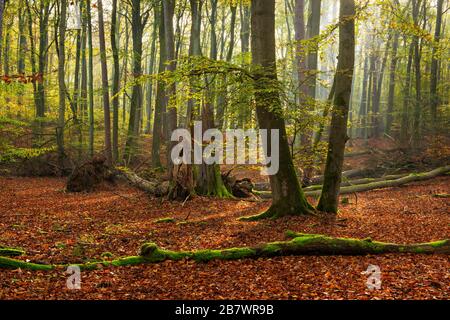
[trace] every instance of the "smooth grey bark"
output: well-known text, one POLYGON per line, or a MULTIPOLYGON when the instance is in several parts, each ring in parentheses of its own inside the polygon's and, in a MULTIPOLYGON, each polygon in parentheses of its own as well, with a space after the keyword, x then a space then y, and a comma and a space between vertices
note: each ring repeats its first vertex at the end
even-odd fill
POLYGON ((119 158, 119 143, 118 139, 119 121, 119 103, 120 81, 119 39, 118 34, 119 29, 117 18, 117 0, 112 0, 111 25, 110 35, 111 39, 111 45, 113 57, 113 70, 112 93, 113 121, 112 124, 112 153, 113 161, 117 162, 119 158))
MULTIPOLYGON (((160 153, 161 145, 161 138, 164 137, 164 124, 163 126, 164 115, 166 111, 167 101, 165 90, 165 85, 162 80, 158 80, 157 85, 155 109, 152 146, 152 165, 155 169, 161 167, 160 153)), ((162 8, 159 6, 155 6, 155 19, 158 19, 159 31, 159 62, 158 73, 160 74, 165 71, 166 66, 165 65, 167 53, 166 52, 164 18, 164 14, 162 8)))
POLYGON ((92 21, 91 0, 86 0, 86 13, 87 25, 88 47, 88 59, 89 63, 88 72, 88 89, 89 103, 88 107, 89 123, 89 154, 92 158, 94 155, 94 94, 94 87, 93 64, 93 42, 92 21))
MULTIPOLYGON (((229 46, 226 54, 226 58, 225 58, 227 62, 231 62, 233 57, 235 42, 235 30, 237 14, 237 5, 232 3, 230 6, 231 15, 230 24, 230 33, 229 46)), ((225 115, 227 107, 226 93, 220 93, 217 100, 217 106, 216 119, 218 128, 223 128, 225 123, 225 115)), ((226 83, 227 81, 226 76, 225 74, 221 82, 226 83)), ((223 42, 222 44, 224 48, 225 47, 223 42)))
MULTIPOLYGON (((147 120, 146 123, 145 131, 148 135, 152 130, 151 125, 153 110, 153 106, 152 108, 153 102, 153 79, 149 79, 147 84, 146 105, 147 120)), ((152 34, 152 40, 151 45, 150 54, 148 58, 148 74, 153 75, 155 67, 156 57, 156 42, 158 35, 158 20, 155 16, 154 20, 152 34)))
MULTIPOLYGON (((322 0, 314 0, 310 2, 311 12, 310 16, 308 20, 308 27, 307 38, 311 39, 318 36, 320 34, 321 16, 321 10, 322 0)), ((318 45, 308 52, 308 69, 310 73, 309 76, 308 86, 309 96, 314 99, 316 98, 317 75, 318 67, 318 45)))
POLYGON ((5 1, 7 0, 0 0, 0 69, 1 71, 2 60, 3 42, 3 20, 5 5, 5 1))
POLYGON ((57 130, 56 134, 58 153, 58 158, 59 162, 60 170, 64 170, 64 160, 65 156, 64 143, 65 114, 66 100, 65 71, 65 44, 67 9, 67 0, 61 0, 60 3, 59 26, 58 53, 58 77, 59 97, 58 120, 57 130))
MULTIPOLYGON (((408 144, 409 140, 408 138, 409 132, 409 109, 411 97, 411 82, 412 78, 411 74, 413 58, 414 50, 414 44, 412 41, 409 48, 407 67, 406 68, 406 76, 403 95, 403 105, 401 119, 400 138, 401 144, 408 144)), ((406 45, 406 40, 405 43, 406 45)))
POLYGON ((142 63, 143 45, 142 41, 144 28, 147 22, 149 16, 149 12, 142 13, 141 6, 141 0, 132 0, 131 15, 131 21, 133 45, 133 77, 135 81, 133 86, 131 100, 129 124, 124 158, 128 161, 134 156, 137 140, 139 136, 143 101, 143 90, 142 85, 139 79, 142 75, 142 63))
POLYGON ((390 33, 386 45, 385 52, 382 60, 380 69, 379 74, 376 85, 376 91, 374 96, 373 105, 374 120, 373 125, 373 136, 379 137, 382 132, 382 124, 380 111, 381 99, 381 95, 383 87, 383 84, 385 69, 387 62, 389 52, 391 45, 392 37, 392 33, 390 33))
POLYGON ((355 60, 355 0, 340 0, 340 19, 341 23, 339 29, 339 53, 336 80, 336 91, 334 99, 334 109, 333 109, 327 158, 324 176, 324 184, 318 206, 318 210, 330 213, 337 213, 338 207, 338 199, 341 185, 345 146, 348 139, 347 132, 347 126, 350 100, 352 88, 352 83, 355 60))
POLYGON ((430 83, 430 101, 431 115, 432 127, 435 128, 437 121, 437 111, 440 101, 439 102, 438 89, 437 91, 438 85, 439 59, 436 57, 441 37, 442 20, 443 12, 443 0, 437 0, 436 26, 435 24, 434 42, 432 52, 431 74, 430 83))
POLYGON ((394 117, 393 116, 395 100, 396 76, 397 66, 399 58, 398 54, 399 38, 399 34, 395 31, 392 50, 392 55, 389 74, 389 85, 388 100, 386 116, 386 121, 385 132, 390 136, 394 117))
POLYGON ((106 162, 110 167, 113 163, 112 153, 111 136, 111 130, 110 107, 109 86, 108 79, 107 58, 106 51, 105 30, 104 26, 103 9, 103 5, 102 0, 98 0, 97 4, 98 8, 98 19, 99 33, 100 55, 102 75, 102 92, 104 115, 104 127, 105 132, 104 137, 105 139, 104 144, 105 148, 104 153, 106 158, 106 162))
MULTIPOLYGON (((252 21, 251 26, 251 49, 255 71, 256 111, 260 129, 279 130, 279 152, 280 170, 275 174, 270 176, 270 181, 273 198, 272 206, 264 213, 257 216, 246 218, 246 220, 255 220, 265 218, 275 218, 288 215, 298 215, 311 213, 313 209, 307 200, 299 183, 290 153, 285 124, 282 114, 282 108, 279 93, 275 90, 268 90, 277 81, 275 44, 275 0, 253 0, 251 8, 252 21)), ((272 147, 269 142, 267 151, 271 154, 272 147)))
MULTIPOLYGON (((422 101, 421 84, 422 79, 421 68, 421 49, 419 45, 419 36, 413 36, 414 56, 415 82, 415 90, 416 92, 414 108, 412 130, 412 147, 418 147, 421 133, 421 105, 422 101)), ((413 21, 415 26, 419 28, 419 16, 421 4, 421 0, 412 0, 413 8, 413 21)))
POLYGON ((359 113, 360 125, 360 129, 359 136, 366 141, 368 136, 367 120, 368 108, 368 92, 369 70, 369 58, 367 54, 364 60, 363 78, 362 87, 362 91, 360 103, 359 113))
MULTIPOLYGON (((164 22, 165 38, 166 60, 166 70, 173 73, 176 69, 175 52, 175 40, 173 23, 175 6, 175 0, 167 0, 163 2, 164 22)), ((172 125, 170 125, 169 120, 173 118, 176 113, 176 108, 172 106, 167 110, 166 122, 167 124, 167 132, 165 132, 166 138, 167 152, 166 156, 168 169, 170 180, 174 178, 172 175, 173 171, 173 163, 171 159, 171 150, 170 146, 172 145, 170 139, 172 132, 174 129, 172 125)), ((172 82, 168 87, 166 92, 169 99, 176 99, 176 83, 172 82)))

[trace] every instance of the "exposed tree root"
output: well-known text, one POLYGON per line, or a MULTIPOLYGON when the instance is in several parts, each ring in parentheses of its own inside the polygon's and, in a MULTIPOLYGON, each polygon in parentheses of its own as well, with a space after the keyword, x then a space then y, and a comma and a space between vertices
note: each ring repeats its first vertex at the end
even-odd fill
MULTIPOLYGON (((207 262, 213 260, 234 260, 250 258, 259 258, 281 256, 310 255, 345 255, 390 254, 450 254, 450 239, 426 243, 416 244, 399 244, 378 242, 367 239, 336 238, 322 235, 306 234, 301 234, 288 231, 287 236, 294 238, 289 241, 281 241, 263 244, 255 247, 245 247, 214 250, 210 249, 191 251, 173 251, 160 248, 154 243, 144 244, 141 248, 139 256, 126 257, 111 261, 101 261, 78 265, 83 270, 90 270, 100 267, 137 265, 142 264, 162 262, 168 260, 176 261, 186 259, 202 262, 207 262)), ((49 265, 37 264, 4 257, 0 257, 0 268, 39 270, 47 271, 66 267, 69 265, 49 265)))

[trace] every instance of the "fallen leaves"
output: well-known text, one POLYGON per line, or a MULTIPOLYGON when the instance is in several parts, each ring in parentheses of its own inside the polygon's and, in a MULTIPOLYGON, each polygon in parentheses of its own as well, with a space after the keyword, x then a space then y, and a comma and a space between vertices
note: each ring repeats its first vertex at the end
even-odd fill
MULTIPOLYGON (((174 250, 250 246, 265 242, 285 239, 284 233, 287 229, 307 233, 317 233, 343 237, 370 238, 380 241, 406 243, 430 241, 450 237, 449 198, 434 197, 434 194, 449 194, 449 176, 397 188, 372 191, 358 195, 358 204, 351 202, 343 207, 338 219, 321 219, 317 217, 287 217, 279 220, 249 223, 237 221, 238 217, 255 214, 267 208, 268 204, 197 198, 182 205, 148 198, 141 192, 125 186, 102 190, 92 194, 68 194, 60 192, 65 182, 59 179, 37 178, 0 179, 0 244, 27 249, 27 255, 22 259, 55 263, 71 263, 110 256, 118 257, 135 254, 143 242, 152 241, 163 247, 174 250), (164 217, 173 217, 175 223, 153 223, 164 217), (187 212, 191 212, 189 221, 183 221, 187 212), (406 207, 409 214, 403 214, 406 207)), ((360 257, 285 257, 266 259, 231 261, 214 261, 204 264, 187 261, 168 261, 160 264, 120 268, 108 268, 82 272, 82 290, 70 291, 65 286, 67 277, 62 270, 46 272, 0 270, 0 299, 278 299, 448 299, 450 291, 449 257, 440 255, 427 256, 413 255, 396 256, 384 255, 360 257), (371 264, 381 266, 382 290, 368 290, 366 286, 367 276, 361 274, 371 264)))

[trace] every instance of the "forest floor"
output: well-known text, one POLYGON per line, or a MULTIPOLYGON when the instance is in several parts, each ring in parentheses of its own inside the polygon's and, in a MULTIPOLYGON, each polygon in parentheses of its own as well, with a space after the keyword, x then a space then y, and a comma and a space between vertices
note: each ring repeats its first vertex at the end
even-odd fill
MULTIPOLYGON (((316 217, 287 217, 276 221, 240 222, 237 218, 258 213, 268 207, 270 203, 211 199, 199 197, 185 203, 162 202, 126 185, 106 186, 92 194, 65 194, 65 180, 57 178, 0 178, 0 245, 25 248, 27 255, 19 258, 41 263, 76 263, 104 257, 107 252, 115 257, 135 255, 143 242, 155 242, 161 247, 173 250, 246 246, 285 239, 285 230, 345 237, 368 238, 381 241, 405 243, 424 242, 447 238, 450 234, 450 198, 435 198, 435 194, 450 194, 450 176, 400 187, 367 192, 349 196, 349 204, 343 205, 338 218, 333 220, 316 217), (155 223, 159 218, 175 218, 173 223, 155 223)), ((202 263, 183 261, 128 267, 114 267, 82 272, 82 289, 73 291, 66 289, 67 274, 60 270, 50 272, 19 270, 0 270, 0 299, 450 299, 450 257, 445 255, 387 255, 356 257, 334 256, 302 256, 202 263), (371 264, 380 266, 382 285, 380 290, 369 290, 366 285, 367 276, 362 274, 371 264)))

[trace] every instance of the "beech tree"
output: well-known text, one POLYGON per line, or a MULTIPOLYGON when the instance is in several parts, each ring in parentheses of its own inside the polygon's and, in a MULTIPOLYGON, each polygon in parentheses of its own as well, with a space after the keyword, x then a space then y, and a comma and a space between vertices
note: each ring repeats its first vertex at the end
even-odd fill
POLYGON ((347 132, 347 125, 354 67, 355 59, 355 0, 340 0, 339 50, 338 63, 336 74, 336 85, 333 105, 332 118, 330 130, 328 151, 327 156, 322 193, 317 207, 320 211, 333 213, 337 213, 339 192, 342 178, 342 173, 345 149, 345 145, 348 139, 347 132))
MULTIPOLYGON (((285 124, 282 114, 279 92, 271 89, 277 79, 275 45, 275 0, 253 0, 251 8, 251 51, 256 74, 255 84, 256 90, 256 112, 260 129, 279 130, 279 160, 282 165, 277 174, 270 176, 270 180, 273 202, 270 208, 260 215, 248 218, 252 220, 264 218, 276 218, 287 215, 298 215, 311 213, 313 209, 305 197, 299 182, 292 160, 287 139, 285 124)), ((268 149, 270 155, 271 147, 269 142, 268 149)))

